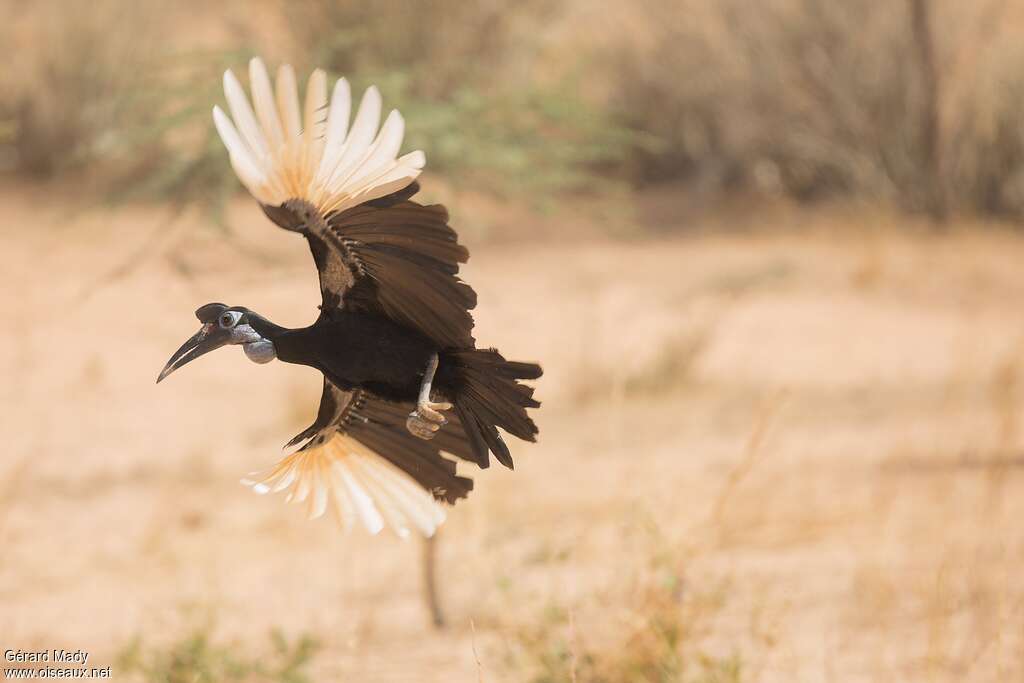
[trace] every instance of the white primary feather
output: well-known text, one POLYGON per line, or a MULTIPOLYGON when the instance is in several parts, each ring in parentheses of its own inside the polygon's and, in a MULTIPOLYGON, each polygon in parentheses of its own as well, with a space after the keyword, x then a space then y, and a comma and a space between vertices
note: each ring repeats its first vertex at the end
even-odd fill
POLYGON ((330 183, 343 178, 354 166, 364 154, 376 131, 379 124, 382 102, 379 92, 375 86, 371 86, 364 94, 357 111, 355 119, 349 132, 339 160, 330 171, 330 176, 325 175, 325 179, 330 183))
POLYGON ((301 109, 295 72, 290 65, 282 65, 277 71, 276 86, 272 88, 265 64, 257 57, 248 64, 252 103, 231 70, 224 73, 224 89, 230 115, 214 106, 214 122, 240 181, 260 203, 276 206, 291 198, 309 201, 323 213, 343 210, 403 189, 418 177, 426 161, 421 150, 397 158, 404 135, 404 121, 398 111, 392 111, 381 127, 382 100, 379 91, 373 85, 366 90, 350 128, 352 94, 348 82, 342 78, 335 83, 329 105, 327 75, 321 70, 314 70, 307 83, 304 105, 301 109))
POLYGON ((242 136, 253 156, 259 163, 265 164, 269 155, 267 146, 262 129, 258 123, 243 89, 231 71, 226 71, 224 75, 224 91, 235 126, 242 136))
POLYGON ((325 177, 335 166, 340 157, 346 137, 350 115, 351 101, 351 93, 349 84, 345 78, 341 78, 335 84, 327 120, 327 128, 325 136, 325 146, 320 167, 318 171, 318 177, 325 177))
POLYGON ((371 534, 377 534, 384 526, 384 522, 368 492, 355 480, 351 467, 338 467, 338 473, 343 483, 343 489, 353 504, 358 518, 371 534))
POLYGON ((327 108, 327 79, 324 71, 317 69, 311 74, 307 83, 303 129, 302 154, 303 176, 314 177, 319 167, 325 142, 324 137, 326 128, 327 108))
POLYGON ((332 437, 322 445, 290 454, 268 470, 241 481, 259 494, 289 490, 285 501, 299 503, 307 501, 307 512, 311 518, 321 516, 330 505, 344 528, 351 528, 357 521, 374 535, 387 525, 400 537, 407 537, 413 528, 426 537, 432 536, 445 518, 445 509, 408 475, 358 441, 340 434, 332 437))
POLYGON ((393 164, 399 150, 404 132, 404 121, 396 109, 391 111, 373 143, 365 153, 363 158, 360 162, 349 174, 345 181, 346 185, 353 186, 369 176, 376 175, 388 164, 393 164))
POLYGON ((277 82, 276 97, 286 139, 294 142, 301 134, 298 93, 294 70, 288 63, 279 67, 277 75, 277 82))
POLYGON ((261 60, 253 59, 250 63, 249 71, 253 102, 256 113, 270 149, 278 149, 283 142, 284 135, 274 98, 274 92, 265 66, 261 60))
POLYGON ((219 107, 215 107, 213 113, 215 125, 229 153, 229 159, 239 178, 247 188, 257 187, 265 182, 260 166, 256 161, 238 133, 231 121, 219 107))

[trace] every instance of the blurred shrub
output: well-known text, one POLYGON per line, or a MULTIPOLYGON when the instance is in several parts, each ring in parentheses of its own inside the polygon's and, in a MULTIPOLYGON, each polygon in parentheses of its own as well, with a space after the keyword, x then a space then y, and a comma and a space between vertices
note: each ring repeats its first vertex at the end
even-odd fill
POLYGON ((230 65, 244 79, 246 59, 256 52, 260 26, 275 25, 277 39, 292 46, 286 57, 302 70, 318 65, 350 79, 357 93, 373 82, 381 88, 387 106, 401 109, 408 123, 406 149, 424 148, 432 168, 450 180, 493 191, 544 197, 594 182, 593 165, 617 162, 628 146, 625 132, 602 110, 582 98, 571 78, 540 82, 518 69, 537 43, 529 37, 555 2, 537 0, 512 8, 485 1, 414 3, 390 1, 372 3, 314 1, 297 6, 273 0, 253 3, 249 24, 235 25, 218 50, 195 51, 181 48, 189 43, 162 30, 167 18, 160 3, 142 2, 123 13, 121 3, 101 2, 96 9, 45 2, 41 9, 23 10, 27 20, 10 32, 28 47, 22 56, 32 76, 3 84, 11 96, 0 104, 0 156, 13 171, 35 177, 49 177, 87 168, 93 178, 105 178, 113 199, 157 199, 220 206, 229 192, 239 189, 210 121, 210 107, 223 99, 220 75, 230 65))
POLYGON ((0 31, 3 44, 9 47, 10 66, 0 71, 0 119, 3 123, 0 139, 0 158, 4 165, 36 178, 46 178, 89 162, 97 157, 108 143, 112 128, 125 117, 125 106, 137 81, 137 73, 127 66, 138 62, 138 53, 146 43, 144 39, 134 42, 129 37, 143 38, 138 12, 131 7, 116 8, 112 2, 98 2, 93 5, 44 3, 32 8, 26 3, 8 3, 4 4, 5 21, 0 31), (124 29, 110 31, 110 25, 118 25, 124 29))
POLYGON ((41 2, 35 5, 9 2, 2 7, 15 19, 0 28, 4 42, 15 46, 16 68, 0 71, 0 82, 7 97, 0 98, 0 167, 40 181, 68 175, 90 190, 104 190, 110 199, 139 198, 217 204, 237 188, 209 118, 210 104, 218 99, 221 70, 237 55, 227 52, 171 52, 166 25, 170 18, 158 2, 125 3, 101 0, 95 3, 41 2))
POLYGON ((1024 94, 1024 22, 1009 23, 1002 14, 1007 4, 998 0, 968 4, 919 0, 887 3, 876 0, 771 0, 761 3, 727 0, 707 4, 696 0, 647 0, 642 15, 652 18, 644 36, 625 40, 607 55, 616 78, 611 105, 628 127, 653 133, 659 144, 634 149, 626 169, 639 183, 682 178, 698 190, 723 191, 741 187, 768 188, 803 200, 836 195, 888 199, 915 210, 934 210, 947 202, 955 209, 1024 216, 1024 133, 1018 114, 1024 94))
POLYGON ((629 133, 605 110, 584 97, 572 69, 551 69, 542 61, 543 32, 537 29, 555 18, 563 3, 552 0, 531 0, 513 5, 485 0, 436 0, 420 3, 384 0, 370 4, 322 0, 304 5, 304 13, 287 13, 296 41, 310 48, 310 61, 349 78, 359 90, 373 82, 382 88, 386 106, 400 109, 407 121, 407 147, 425 149, 430 166, 450 179, 494 191, 545 196, 598 182, 595 167, 620 164, 629 146, 629 133))
POLYGON ((190 1, 180 6, 156 2, 34 3, 0 0, 6 18, 0 36, 12 49, 12 67, 0 72, 0 167, 40 179, 85 169, 91 179, 105 180, 116 198, 154 198, 217 205, 238 188, 211 126, 208 108, 220 99, 219 72, 227 65, 242 66, 249 55, 263 51, 271 63, 288 59, 303 71, 317 64, 350 78, 358 91, 372 82, 380 85, 387 105, 402 109, 408 123, 407 146, 425 149, 432 169, 457 184, 540 199, 626 180, 642 185, 679 180, 693 194, 713 196, 754 188, 805 200, 836 195, 879 199, 939 215, 948 210, 1024 216, 1024 130, 1017 118, 1024 93, 1024 13, 1006 0, 959 3, 954 0, 764 0, 645 0, 600 9, 572 0, 530 0, 512 5, 485 0, 401 2, 253 0, 241 11, 190 1))
POLYGON ((213 104, 222 100, 221 82, 224 69, 241 59, 238 52, 198 52, 153 59, 141 66, 146 78, 130 96, 137 116, 123 121, 116 132, 117 141, 103 161, 109 166, 108 199, 119 201, 140 199, 167 201, 178 207, 197 202, 218 217, 225 201, 241 187, 227 161, 227 155, 212 123, 211 111, 213 104))

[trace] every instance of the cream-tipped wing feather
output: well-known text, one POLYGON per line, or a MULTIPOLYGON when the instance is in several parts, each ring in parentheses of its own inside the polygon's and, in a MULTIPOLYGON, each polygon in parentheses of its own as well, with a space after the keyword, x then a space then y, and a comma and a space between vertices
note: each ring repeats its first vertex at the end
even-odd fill
POLYGON ((360 391, 350 392, 341 390, 325 378, 320 407, 315 422, 294 438, 288 446, 304 444, 265 472, 252 474, 242 482, 260 493, 288 491, 287 501, 306 504, 309 517, 319 517, 330 507, 344 527, 351 528, 357 521, 374 535, 386 525, 403 538, 413 530, 430 537, 446 517, 441 502, 452 503, 466 496, 472 488, 472 480, 457 475, 455 463, 443 455, 442 450, 462 459, 472 459, 472 453, 460 421, 454 417, 447 430, 432 441, 424 441, 409 434, 403 425, 412 405, 388 403, 360 391))
POLYGON ((294 70, 287 64, 279 68, 274 89, 262 60, 253 57, 248 67, 252 102, 230 69, 224 76, 224 89, 230 117, 219 107, 214 107, 213 116, 216 128, 229 153, 230 161, 240 180, 260 203, 276 207, 289 199, 303 199, 317 208, 322 215, 344 210, 403 189, 415 180, 426 162, 421 150, 398 157, 404 133, 404 119, 393 109, 380 127, 382 104, 378 90, 372 85, 364 94, 350 129, 351 90, 344 77, 336 82, 328 106, 326 73, 315 69, 307 83, 304 106, 301 110, 294 70))
MULTIPOLYGON (((468 255, 449 226, 443 206, 424 206, 399 198, 382 207, 365 203, 400 192, 413 184, 425 163, 422 151, 398 156, 404 136, 404 119, 392 110, 381 125, 382 99, 376 87, 367 88, 353 116, 350 84, 339 78, 328 97, 328 80, 322 69, 310 74, 302 101, 293 69, 288 64, 279 68, 273 86, 263 62, 255 57, 249 64, 250 97, 231 70, 223 75, 227 111, 214 107, 213 118, 238 177, 278 225, 292 225, 293 207, 283 205, 294 198, 313 206, 320 218, 303 218, 301 231, 309 242, 320 275, 323 298, 321 316, 332 316, 343 304, 349 311, 373 311, 421 333, 442 348, 471 348, 473 291, 455 276, 468 255)), ((268 470, 244 482, 259 492, 288 491, 288 500, 305 503, 312 518, 332 509, 346 527, 358 522, 375 534, 387 525, 403 537, 413 531, 431 536, 445 517, 441 502, 452 504, 472 490, 472 480, 457 475, 455 463, 441 452, 466 460, 479 461, 458 416, 452 417, 446 431, 428 443, 409 434, 404 424, 414 405, 388 403, 362 391, 344 392, 326 379, 318 419, 289 445, 305 444, 268 470)))
POLYGON ((370 533, 376 534, 388 525, 399 537, 405 537, 413 530, 430 537, 445 519, 445 511, 429 492, 416 484, 408 475, 357 440, 339 432, 322 444, 290 454, 266 472, 252 475, 257 478, 242 480, 260 494, 288 490, 286 501, 305 504, 310 519, 322 516, 330 505, 341 524, 349 530, 358 520, 370 533))

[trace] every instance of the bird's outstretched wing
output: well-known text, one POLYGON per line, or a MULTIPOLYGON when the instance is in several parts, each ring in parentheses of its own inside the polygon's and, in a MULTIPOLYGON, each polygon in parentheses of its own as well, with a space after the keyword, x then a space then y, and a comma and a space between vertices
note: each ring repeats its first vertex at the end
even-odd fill
POLYGON ((288 445, 304 444, 265 472, 255 474, 245 481, 260 493, 288 490, 288 501, 306 503, 310 517, 321 516, 330 506, 344 526, 351 526, 357 519, 374 534, 386 525, 404 537, 412 528, 429 537, 444 519, 445 513, 439 502, 454 503, 472 490, 473 480, 456 475, 456 463, 442 455, 443 450, 465 459, 472 459, 471 449, 460 424, 454 422, 430 442, 415 438, 404 428, 405 419, 412 407, 382 401, 363 391, 346 392, 325 378, 319 413, 313 424, 294 438, 288 445))
MULTIPOLYGON (((404 120, 393 110, 381 124, 381 96, 373 86, 366 91, 350 126, 351 92, 344 78, 335 82, 329 104, 327 77, 320 69, 311 73, 301 107, 294 72, 287 64, 279 69, 274 87, 261 60, 253 59, 249 66, 251 101, 231 71, 225 72, 224 85, 230 116, 216 106, 212 115, 236 173, 274 223, 307 237, 319 274, 322 297, 321 317, 330 317, 342 310, 380 313, 433 341, 439 349, 473 349, 471 309, 477 304, 475 292, 458 278, 459 265, 468 259, 468 251, 460 245, 443 206, 427 206, 412 201, 425 160, 422 151, 398 156, 404 133, 404 120)), ((259 491, 290 489, 289 498, 308 502, 311 515, 323 514, 330 501, 346 523, 358 518, 373 531, 388 523, 401 532, 413 527, 429 535, 444 517, 438 501, 452 503, 468 494, 473 481, 455 474, 455 463, 441 452, 478 463, 488 450, 478 434, 472 444, 456 414, 431 442, 415 438, 404 427, 413 405, 389 403, 362 391, 345 392, 326 380, 317 421, 292 442, 305 444, 251 483, 259 491)))
POLYGON ((476 294, 456 274, 469 255, 448 224, 448 214, 442 205, 425 206, 409 200, 419 186, 414 182, 425 162, 422 151, 397 157, 404 133, 404 121, 397 111, 390 112, 380 129, 381 97, 373 86, 366 91, 350 128, 351 94, 346 80, 338 79, 328 106, 326 74, 314 70, 306 87, 304 113, 301 117, 295 74, 287 64, 278 71, 275 94, 262 61, 254 58, 249 64, 252 104, 231 71, 225 73, 224 86, 231 117, 215 106, 213 118, 240 179, 260 203, 268 217, 283 228, 300 232, 308 239, 319 273, 322 296, 321 315, 328 316, 341 309, 379 312, 431 339, 441 348, 473 346, 471 309, 476 305, 476 294))
POLYGON ((473 346, 473 320, 469 312, 476 306, 476 293, 458 277, 459 264, 468 260, 468 250, 457 242, 457 235, 448 225, 448 211, 441 205, 426 206, 406 200, 389 205, 369 203, 327 217, 325 222, 304 231, 317 264, 323 297, 322 314, 327 315, 338 309, 379 312, 407 327, 418 331, 442 348, 464 348, 473 346))

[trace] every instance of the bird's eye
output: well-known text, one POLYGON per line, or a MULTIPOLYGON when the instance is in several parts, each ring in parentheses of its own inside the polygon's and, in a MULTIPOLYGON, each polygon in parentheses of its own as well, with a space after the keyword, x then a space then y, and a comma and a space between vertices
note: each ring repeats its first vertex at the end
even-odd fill
POLYGON ((232 327, 235 321, 234 317, 231 312, 227 312, 221 315, 219 323, 224 328, 228 328, 232 327))

